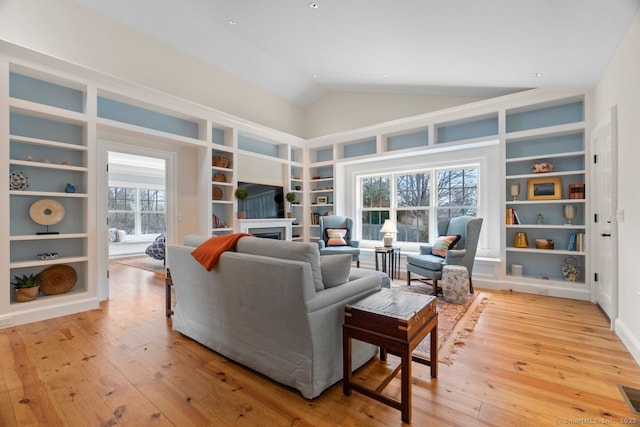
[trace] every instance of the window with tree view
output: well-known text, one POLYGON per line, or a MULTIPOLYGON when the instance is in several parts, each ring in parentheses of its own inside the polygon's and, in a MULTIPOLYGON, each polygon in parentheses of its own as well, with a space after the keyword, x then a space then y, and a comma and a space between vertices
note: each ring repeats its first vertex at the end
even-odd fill
POLYGON ((124 231, 129 235, 134 235, 157 234, 164 232, 166 227, 165 204, 165 191, 161 189, 157 189, 130 187, 122 187, 110 186, 108 193, 108 217, 109 227, 124 231))
POLYGON ((363 240, 381 240, 380 230, 385 219, 394 219, 398 231, 395 241, 402 242, 427 243, 430 239, 430 225, 441 219, 465 215, 475 216, 477 212, 478 198, 478 167, 473 167, 460 168, 432 169, 409 173, 401 172, 360 178, 360 186, 362 219, 361 224, 361 235, 363 240))

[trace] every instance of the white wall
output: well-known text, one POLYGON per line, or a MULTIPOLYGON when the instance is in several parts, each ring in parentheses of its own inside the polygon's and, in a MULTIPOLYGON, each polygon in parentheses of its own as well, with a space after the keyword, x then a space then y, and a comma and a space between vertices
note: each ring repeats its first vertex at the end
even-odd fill
POLYGON ((638 159, 640 159, 640 11, 633 20, 615 54, 608 65, 595 90, 595 122, 606 116, 612 106, 617 106, 618 118, 618 185, 619 207, 624 209, 624 221, 618 224, 618 239, 619 318, 616 324, 616 331, 632 352, 636 360, 640 363, 640 282, 636 265, 640 238, 640 201, 636 196, 636 188, 638 180, 638 159))
POLYGON ((338 93, 334 92, 323 96, 305 109, 305 138, 312 138, 360 128, 388 121, 440 110, 481 100, 484 98, 476 97, 435 96, 418 95, 382 94, 343 92, 338 93))
POLYGON ((295 135, 302 135, 304 123, 302 109, 284 99, 269 93, 240 79, 100 14, 72 0, 0 0, 0 39, 24 47, 142 85, 162 91, 276 129, 295 135))

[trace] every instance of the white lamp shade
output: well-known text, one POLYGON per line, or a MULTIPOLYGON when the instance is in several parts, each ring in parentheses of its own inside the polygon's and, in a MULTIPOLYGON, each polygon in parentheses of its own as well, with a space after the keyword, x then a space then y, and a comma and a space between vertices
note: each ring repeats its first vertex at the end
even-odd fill
POLYGON ((389 219, 386 219, 380 231, 380 232, 385 233, 397 233, 397 230, 395 225, 394 222, 389 219))
POLYGON ((395 224, 390 219, 386 219, 380 232, 385 233, 383 240, 385 247, 391 247, 393 243, 393 233, 398 233, 395 224))

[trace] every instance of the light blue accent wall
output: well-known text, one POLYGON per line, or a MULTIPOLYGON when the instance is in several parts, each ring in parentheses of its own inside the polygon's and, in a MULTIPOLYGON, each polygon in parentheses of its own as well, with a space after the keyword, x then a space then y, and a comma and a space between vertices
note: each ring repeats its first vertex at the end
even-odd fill
POLYGON ((10 74, 10 96, 16 98, 30 101, 77 112, 83 112, 84 106, 84 93, 81 91, 62 86, 12 72, 10 74))
POLYGON ((508 159, 512 158, 532 156, 539 156, 547 154, 556 154, 560 153, 584 150, 584 134, 580 131, 579 133, 571 134, 542 138, 511 142, 507 143, 506 150, 506 156, 508 159))
POLYGON ((414 148, 422 148, 427 146, 429 141, 428 130, 423 130, 417 132, 394 136, 387 137, 387 151, 391 151, 407 149, 414 148))
POLYGON ((489 118, 481 119, 468 122, 455 124, 438 126, 436 130, 437 140, 437 144, 489 136, 493 136, 498 134, 498 116, 489 118))
POLYGON ((198 123, 150 110, 102 97, 98 97, 98 116, 104 118, 160 131, 191 138, 198 139, 198 123))
MULTIPOLYGON (((31 205, 36 201, 42 199, 42 197, 30 196, 23 196, 17 197, 13 196, 10 202, 10 215, 11 219, 10 228, 10 235, 14 236, 23 235, 30 235, 46 231, 46 226, 37 224, 31 220, 28 214, 31 205)), ((79 198, 68 198, 63 197, 55 199, 61 203, 65 210, 65 217, 57 224, 49 226, 49 231, 56 231, 62 234, 71 233, 81 233, 86 230, 83 215, 83 199, 79 198)))
POLYGON ((44 146, 37 146, 30 144, 18 142, 12 140, 10 144, 10 158, 16 160, 27 160, 30 155, 34 162, 44 162, 47 158, 51 163, 58 164, 65 162, 71 166, 84 166, 83 161, 84 154, 82 151, 68 150, 61 150, 56 148, 44 146))
POLYGON ((333 148, 327 148, 325 149, 320 149, 316 151, 316 162, 331 161, 333 160, 333 148))
POLYGON ((576 102, 517 113, 507 114, 506 121, 506 132, 514 132, 572 123, 580 122, 584 120, 584 109, 583 102, 580 101, 576 102))
MULTIPOLYGON (((315 169, 315 174, 312 174, 321 178, 332 178, 333 176, 333 169, 330 165, 325 167, 320 167, 315 169)), ((312 178, 314 177, 313 175, 312 178)))
POLYGON ((212 130, 212 142, 217 144, 220 145, 226 145, 225 134, 224 129, 214 128, 212 130))
POLYGON ((84 137, 84 130, 82 126, 59 122, 18 113, 10 113, 10 133, 14 135, 36 138, 79 145, 83 145, 84 137))
POLYGON ((376 140, 375 139, 354 143, 348 144, 344 146, 344 152, 343 154, 344 158, 356 157, 365 155, 374 154, 376 153, 376 140))
POLYGON ((238 148, 243 150, 248 151, 259 154, 267 155, 267 156, 279 158, 279 146, 271 144, 240 134, 238 137, 238 148))

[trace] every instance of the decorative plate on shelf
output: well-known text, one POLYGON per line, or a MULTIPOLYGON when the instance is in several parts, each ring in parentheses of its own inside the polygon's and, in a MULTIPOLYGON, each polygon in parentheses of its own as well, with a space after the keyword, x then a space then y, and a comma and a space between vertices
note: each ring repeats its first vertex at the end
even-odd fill
POLYGON ((67 292, 77 283, 77 274, 73 267, 63 264, 56 264, 45 269, 40 273, 41 281, 40 286, 40 290, 47 295, 53 295, 67 292))
POLYGON ((212 199, 215 200, 222 200, 223 196, 223 192, 221 188, 219 187, 213 187, 212 192, 212 199))
POLYGON ((29 186, 28 177, 26 173, 21 171, 10 171, 10 181, 9 190, 26 190, 29 186))

